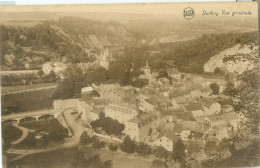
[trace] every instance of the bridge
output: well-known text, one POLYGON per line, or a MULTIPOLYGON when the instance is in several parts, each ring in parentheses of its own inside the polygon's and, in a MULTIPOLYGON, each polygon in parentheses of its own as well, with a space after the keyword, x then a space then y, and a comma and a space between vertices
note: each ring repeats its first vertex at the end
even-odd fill
POLYGON ((23 123, 21 122, 36 120, 34 121, 42 120, 50 118, 57 118, 59 114, 59 112, 58 112, 53 109, 49 110, 44 110, 32 111, 21 113, 16 113, 9 115, 5 115, 1 117, 2 123, 23 123))

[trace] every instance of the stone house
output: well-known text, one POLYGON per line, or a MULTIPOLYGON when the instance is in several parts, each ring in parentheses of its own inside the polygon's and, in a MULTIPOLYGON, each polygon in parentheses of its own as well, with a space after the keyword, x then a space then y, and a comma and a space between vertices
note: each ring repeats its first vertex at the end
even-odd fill
POLYGON ((155 131, 156 133, 156 127, 158 123, 158 118, 156 115, 148 113, 144 113, 140 114, 127 121, 125 125, 125 133, 130 136, 130 138, 135 140, 138 142, 149 142, 150 138, 152 138, 152 135, 155 131))

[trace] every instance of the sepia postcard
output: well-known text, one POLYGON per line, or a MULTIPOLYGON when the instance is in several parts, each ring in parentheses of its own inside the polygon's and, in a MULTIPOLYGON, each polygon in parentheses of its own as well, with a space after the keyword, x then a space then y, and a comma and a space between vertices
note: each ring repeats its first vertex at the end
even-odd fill
POLYGON ((16 6, 0 7, 1 128, 2 144, 2 168, 208 168, 239 167, 260 167, 259 102, 259 57, 258 10, 256 2, 227 3, 190 3, 83 5, 45 6, 16 6))

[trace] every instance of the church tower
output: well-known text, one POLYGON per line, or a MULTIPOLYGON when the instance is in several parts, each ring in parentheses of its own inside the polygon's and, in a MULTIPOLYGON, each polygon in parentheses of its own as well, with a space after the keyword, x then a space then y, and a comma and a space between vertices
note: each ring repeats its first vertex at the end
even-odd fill
POLYGON ((146 77, 150 76, 151 75, 150 68, 148 63, 148 59, 147 62, 147 63, 144 69, 144 73, 146 77))
POLYGON ((104 67, 107 71, 109 68, 109 55, 108 50, 106 47, 105 51, 102 51, 99 57, 100 66, 104 67))

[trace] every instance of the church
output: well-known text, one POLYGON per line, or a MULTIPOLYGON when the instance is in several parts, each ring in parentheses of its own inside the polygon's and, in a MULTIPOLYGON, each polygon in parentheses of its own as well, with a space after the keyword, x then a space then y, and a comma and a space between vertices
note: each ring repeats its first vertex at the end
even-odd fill
POLYGON ((144 72, 145 73, 139 76, 139 79, 146 79, 150 82, 154 81, 154 78, 151 72, 150 65, 149 67, 148 59, 146 65, 143 69, 144 72))
POLYGON ((107 47, 104 52, 103 50, 100 55, 98 61, 99 59, 100 66, 101 66, 107 70, 109 69, 109 55, 107 47))

